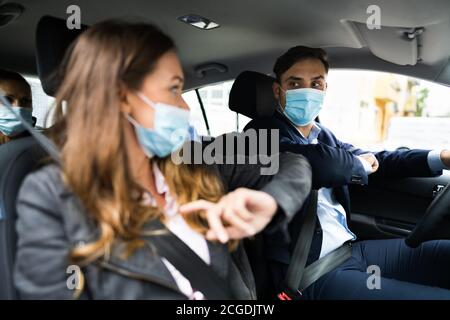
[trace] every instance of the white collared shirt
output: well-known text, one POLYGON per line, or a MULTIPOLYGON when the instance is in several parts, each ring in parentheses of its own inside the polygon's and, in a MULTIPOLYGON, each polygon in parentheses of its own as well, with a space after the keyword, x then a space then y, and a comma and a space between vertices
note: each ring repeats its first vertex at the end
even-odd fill
MULTIPOLYGON (((166 219, 166 227, 179 238, 206 263, 210 265, 210 256, 208 246, 204 236, 192 229, 178 212, 178 206, 174 198, 171 196, 163 175, 155 163, 153 166, 153 172, 155 180, 156 190, 159 194, 165 194, 166 207, 164 211, 166 219)), ((202 293, 193 289, 188 279, 183 276, 168 260, 162 257, 163 262, 173 277, 179 288, 182 293, 192 300, 203 300, 204 296, 202 293)), ((151 198, 150 194, 146 194, 145 201, 154 206, 156 206, 155 199, 151 198)))
MULTIPOLYGON (((334 197, 332 188, 320 188, 318 191, 318 197, 317 214, 322 230, 323 234, 321 250, 319 258, 340 247, 346 242, 350 240, 355 240, 356 236, 350 230, 347 225, 347 219, 345 210, 341 204, 334 197)), ((305 144, 318 144, 318 137, 321 130, 319 126, 315 122, 307 139, 299 132, 305 144)))

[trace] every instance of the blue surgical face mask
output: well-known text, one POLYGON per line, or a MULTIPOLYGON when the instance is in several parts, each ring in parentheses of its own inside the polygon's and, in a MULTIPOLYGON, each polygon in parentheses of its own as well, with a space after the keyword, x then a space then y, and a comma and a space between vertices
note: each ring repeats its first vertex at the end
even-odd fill
POLYGON ((298 126, 305 126, 311 123, 319 114, 322 108, 325 95, 325 92, 321 90, 309 88, 301 88, 299 89, 294 89, 285 91, 286 95, 286 105, 284 111, 284 113, 289 120, 298 126))
POLYGON ((23 119, 29 123, 33 125, 32 112, 32 108, 12 107, 14 114, 4 106, 0 105, 0 132, 9 137, 17 135, 25 131, 26 129, 22 124, 19 119, 16 118, 15 114, 20 114, 23 119))
POLYGON ((141 93, 137 95, 150 107, 154 108, 154 128, 152 129, 146 128, 137 123, 131 116, 127 115, 128 120, 133 124, 140 145, 146 155, 150 158, 154 156, 162 158, 167 156, 180 148, 189 137, 189 111, 185 109, 180 108, 166 104, 160 103, 154 103, 141 93))

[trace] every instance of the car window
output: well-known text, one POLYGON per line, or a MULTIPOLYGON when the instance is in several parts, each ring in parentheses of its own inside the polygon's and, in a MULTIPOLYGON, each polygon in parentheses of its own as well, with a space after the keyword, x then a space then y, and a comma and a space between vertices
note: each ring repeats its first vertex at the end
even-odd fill
MULTIPOLYGON (((251 119, 242 115, 236 113, 228 109, 228 99, 230 90, 234 80, 208 86, 199 89, 199 93, 205 108, 205 112, 209 123, 211 136, 215 136, 234 131, 241 131, 251 119)), ((53 107, 54 98, 44 93, 39 77, 23 75, 30 84, 32 89, 33 107, 33 116, 37 118, 36 127, 47 128, 51 125, 51 117, 49 115, 53 107)), ((195 90, 191 90, 183 93, 183 97, 190 107, 191 115, 190 121, 200 135, 209 135, 204 117, 195 90)))
POLYGON ((399 148, 444 149, 450 145, 450 87, 445 86, 414 78, 390 73, 367 71, 345 70, 331 70, 328 77, 328 87, 323 109, 320 115, 320 122, 333 131, 340 140, 351 143, 367 150, 377 151, 382 149, 393 150, 399 148))
POLYGON ((196 94, 195 89, 187 92, 183 93, 183 97, 186 102, 189 106, 190 110, 190 122, 196 129, 199 135, 205 136, 209 135, 207 130, 206 123, 203 116, 199 101, 196 94))
MULTIPOLYGON (((235 131, 240 132, 251 119, 235 112, 231 111, 228 106, 229 94, 234 81, 234 80, 202 87, 198 90, 203 103, 207 119, 209 124, 211 136, 217 136, 226 133, 235 131)), ((200 120, 203 118, 199 102, 194 89, 183 94, 183 97, 191 108, 191 119, 192 123, 196 128, 202 136, 206 130, 205 122, 200 120)))
POLYGON ((42 87, 39 77, 23 75, 28 82, 31 86, 32 91, 33 109, 33 116, 37 118, 36 126, 42 128, 48 128, 51 124, 51 120, 49 116, 47 120, 47 115, 50 111, 53 105, 55 99, 45 94, 42 87))

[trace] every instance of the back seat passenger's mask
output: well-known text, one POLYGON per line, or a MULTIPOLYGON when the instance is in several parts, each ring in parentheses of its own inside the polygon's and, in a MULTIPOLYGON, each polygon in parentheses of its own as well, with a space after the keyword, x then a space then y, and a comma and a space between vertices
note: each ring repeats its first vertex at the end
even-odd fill
MULTIPOLYGON (((0 132, 7 136, 14 136, 20 134, 26 130, 20 121, 12 112, 2 105, 0 105, 0 132)), ((14 113, 20 114, 23 119, 29 123, 33 125, 32 113, 32 109, 28 108, 16 107, 12 107, 14 113)))
POLYGON ((154 125, 154 129, 145 128, 129 115, 126 115, 128 119, 134 126, 136 135, 141 147, 146 155, 150 158, 154 156, 161 158, 165 157, 182 147, 182 146, 189 136, 189 112, 188 110, 162 103, 154 103, 141 93, 136 93, 149 107, 153 108, 155 112, 154 125))

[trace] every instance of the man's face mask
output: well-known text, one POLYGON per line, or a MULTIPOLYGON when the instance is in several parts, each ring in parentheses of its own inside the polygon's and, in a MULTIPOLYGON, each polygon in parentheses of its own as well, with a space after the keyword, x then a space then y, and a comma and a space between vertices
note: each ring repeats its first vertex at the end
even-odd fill
POLYGON ((289 120, 298 126, 305 126, 311 123, 319 114, 322 108, 325 95, 325 92, 321 90, 309 88, 304 88, 288 90, 286 91, 280 87, 280 89, 284 91, 286 96, 286 103, 284 113, 289 120))
POLYGON ((26 130, 20 120, 16 118, 15 114, 20 114, 23 119, 29 123, 33 125, 34 123, 32 116, 32 108, 12 107, 14 114, 9 110, 5 107, 0 104, 0 132, 9 137, 11 137, 20 134, 26 130))
POLYGON ((145 95, 138 93, 140 99, 155 110, 154 129, 145 128, 136 122, 131 116, 127 115, 128 120, 133 124, 140 145, 146 155, 150 158, 156 155, 157 157, 162 158, 181 148, 181 147, 190 135, 189 130, 189 112, 190 111, 166 104, 160 103, 155 103, 149 100, 145 95))

